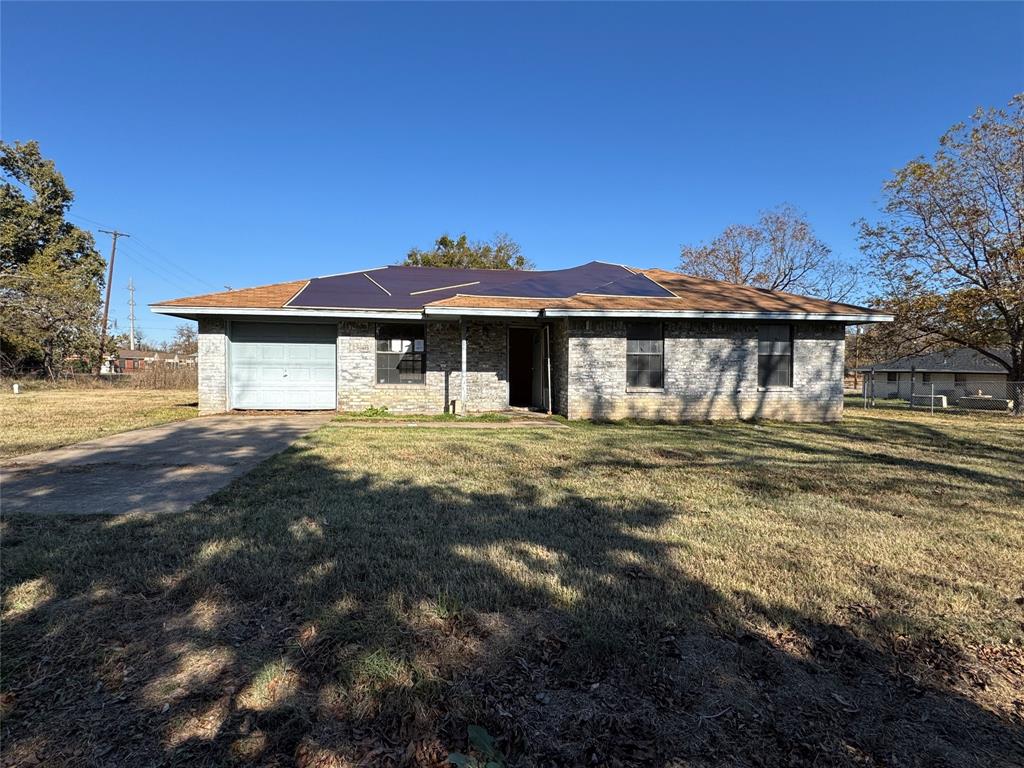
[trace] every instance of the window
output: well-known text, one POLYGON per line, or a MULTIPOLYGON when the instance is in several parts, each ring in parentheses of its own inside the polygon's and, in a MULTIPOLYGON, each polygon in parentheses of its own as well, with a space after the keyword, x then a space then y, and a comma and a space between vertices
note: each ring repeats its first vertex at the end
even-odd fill
POLYGON ((792 387, 792 325, 764 325, 759 327, 758 356, 758 386, 763 387, 792 387))
POLYGON ((425 382, 426 359, 424 329, 424 325, 378 325, 376 333, 376 380, 378 384, 421 384, 425 382))
POLYGON ((922 383, 930 383, 932 380, 932 374, 928 372, 922 372, 922 383))
POLYGON ((954 386, 966 386, 966 373, 954 373, 954 386))
POLYGON ((894 371, 889 371, 891 372, 887 372, 887 381, 895 383, 899 381, 899 373, 894 371))
POLYGON ((661 323, 630 323, 627 327, 627 386, 642 388, 664 388, 663 354, 663 339, 661 323))

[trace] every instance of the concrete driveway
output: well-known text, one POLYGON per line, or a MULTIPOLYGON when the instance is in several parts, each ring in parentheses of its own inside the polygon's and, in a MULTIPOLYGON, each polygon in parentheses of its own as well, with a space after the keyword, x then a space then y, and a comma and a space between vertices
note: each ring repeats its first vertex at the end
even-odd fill
POLYGON ((322 413, 257 416, 233 415, 206 417, 123 433, 66 447, 9 459, 0 464, 0 505, 4 513, 25 512, 44 514, 122 514, 132 512, 178 512, 203 499, 329 420, 333 414, 322 413))

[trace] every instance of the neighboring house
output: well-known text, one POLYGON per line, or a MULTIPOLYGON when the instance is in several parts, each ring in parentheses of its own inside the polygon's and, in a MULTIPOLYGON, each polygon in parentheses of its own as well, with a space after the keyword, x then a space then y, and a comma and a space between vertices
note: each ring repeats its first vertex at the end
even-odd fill
POLYGON ((152 357, 153 353, 145 350, 134 350, 126 348, 118 348, 115 363, 115 372, 122 373, 133 373, 144 368, 148 362, 152 362, 152 357))
MULTIPOLYGON (((869 375, 874 370, 874 397, 879 398, 902 399, 909 400, 913 389, 915 396, 930 395, 934 386, 934 394, 947 396, 980 395, 1006 398, 1008 376, 1007 369, 995 361, 975 350, 966 347, 915 356, 908 356, 873 365, 863 366, 856 370, 869 375)), ((1002 350, 992 350, 994 354, 1006 360, 1007 354, 1002 350)))
POLYGON ((573 419, 641 417, 668 420, 732 418, 759 418, 824 421, 841 418, 845 324, 890 321, 892 317, 870 309, 687 276, 658 269, 640 270, 594 261, 574 268, 548 271, 516 271, 395 266, 166 301, 151 306, 154 312, 199 321, 199 400, 202 413, 239 409, 339 409, 352 412, 379 406, 400 413, 479 412, 524 407, 553 411, 573 419))
POLYGON ((197 353, 187 354, 175 352, 156 351, 150 354, 153 354, 152 362, 173 367, 192 366, 197 365, 197 353))
MULTIPOLYGON (((197 365, 197 353, 187 354, 150 350, 119 348, 112 358, 113 372, 131 374, 150 366, 157 364, 175 367, 197 365)), ((110 365, 106 364, 102 372, 110 373, 110 365)))

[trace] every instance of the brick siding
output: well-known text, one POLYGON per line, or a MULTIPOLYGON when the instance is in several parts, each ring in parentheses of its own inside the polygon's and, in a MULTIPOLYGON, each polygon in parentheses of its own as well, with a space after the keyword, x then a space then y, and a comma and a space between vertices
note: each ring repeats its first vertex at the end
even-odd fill
MULTIPOLYGON (((554 411, 572 418, 616 419, 634 417, 672 421, 743 418, 826 421, 842 418, 843 326, 837 323, 794 323, 793 387, 764 390, 757 387, 757 323, 742 321, 664 321, 665 389, 654 391, 630 391, 626 385, 626 323, 620 320, 575 318, 551 323, 551 369, 554 411)), ((343 321, 338 326, 337 349, 338 409, 352 412, 383 406, 396 413, 442 413, 461 396, 461 355, 459 322, 427 322, 425 330, 427 369, 424 385, 376 384, 375 322, 343 321)), ((469 413, 508 408, 508 323, 497 321, 468 321, 467 326, 468 351, 467 402, 469 413)), ((199 397, 201 413, 215 413, 227 409, 227 324, 223 318, 203 318, 199 323, 199 397)))
MULTIPOLYGON (((375 322, 342 321, 339 325, 337 352, 338 358, 339 410, 356 412, 372 407, 386 407, 394 413, 446 413, 452 401, 461 399, 461 338, 459 322, 427 322, 425 330, 426 369, 425 384, 376 384, 375 322)), ((500 410, 508 407, 507 344, 507 326, 504 322, 467 322, 467 404, 469 412, 500 410)))
POLYGON ((199 410, 201 414, 219 413, 227 410, 227 348, 226 321, 221 317, 200 318, 198 325, 198 382, 199 410))
POLYGON ((664 388, 660 390, 629 390, 626 385, 626 322, 602 319, 586 320, 573 318, 569 320, 568 361, 568 417, 605 419, 646 418, 671 421, 689 420, 761 418, 787 420, 830 421, 842 418, 843 325, 831 323, 794 323, 793 387, 763 390, 757 386, 758 324, 741 321, 664 321, 664 388))

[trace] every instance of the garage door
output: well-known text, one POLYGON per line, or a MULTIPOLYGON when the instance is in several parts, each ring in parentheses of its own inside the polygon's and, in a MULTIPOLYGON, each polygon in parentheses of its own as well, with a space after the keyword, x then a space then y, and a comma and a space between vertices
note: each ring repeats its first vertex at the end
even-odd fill
POLYGON ((335 347, 337 331, 334 325, 306 325, 282 323, 232 323, 229 357, 230 404, 233 409, 335 409, 337 405, 335 381, 336 371, 335 347))

